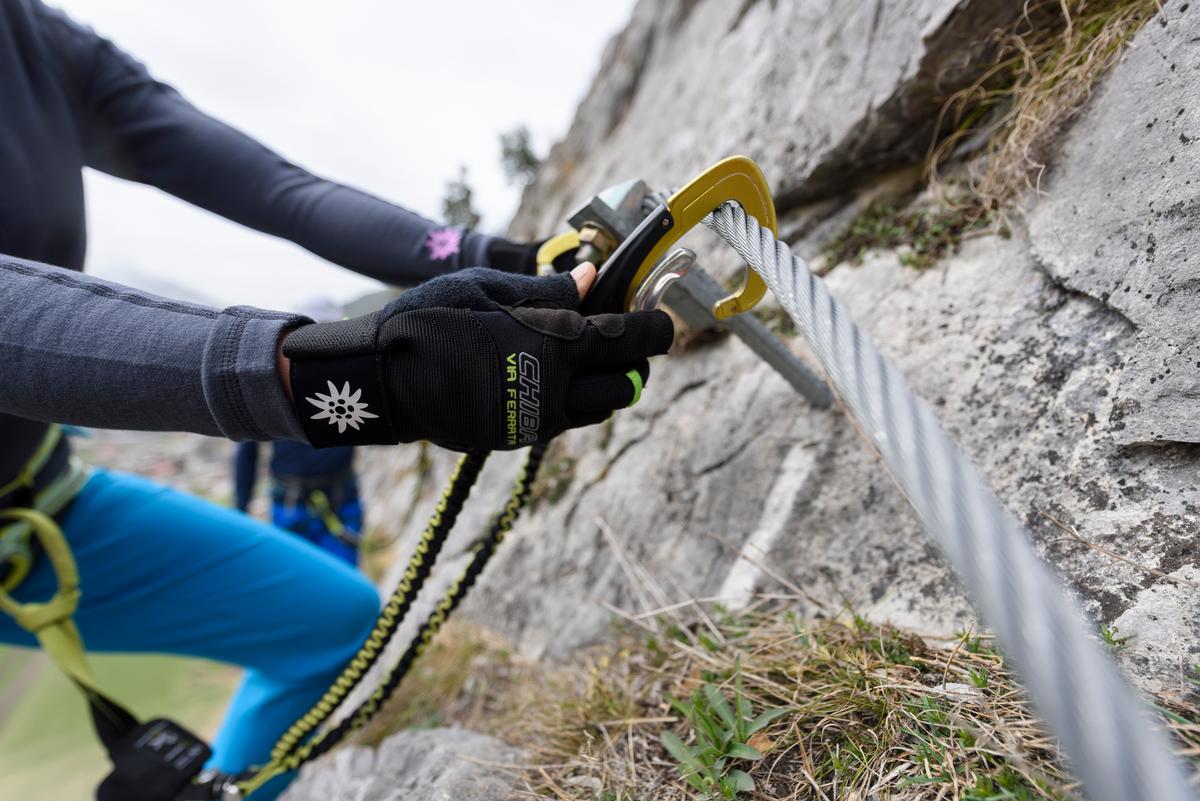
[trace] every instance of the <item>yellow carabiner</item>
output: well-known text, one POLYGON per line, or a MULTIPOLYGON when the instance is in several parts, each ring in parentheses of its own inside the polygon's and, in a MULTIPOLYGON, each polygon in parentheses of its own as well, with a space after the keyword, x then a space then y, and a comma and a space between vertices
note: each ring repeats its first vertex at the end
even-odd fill
MULTIPOLYGON (((673 222, 643 259, 627 290, 626 309, 632 301, 634 295, 653 267, 672 245, 711 212, 726 201, 736 201, 765 228, 777 234, 777 223, 773 199, 764 175, 752 160, 744 156, 733 156, 719 162, 703 172, 669 198, 666 205, 673 222)), ((763 297, 767 288, 761 277, 746 267, 738 290, 715 304, 712 311, 717 320, 723 320, 752 309, 763 297)))
POLYGON ((537 275, 554 275, 553 261, 563 254, 573 249, 579 248, 581 243, 579 231, 573 230, 558 234, 546 240, 539 248, 536 254, 537 275))

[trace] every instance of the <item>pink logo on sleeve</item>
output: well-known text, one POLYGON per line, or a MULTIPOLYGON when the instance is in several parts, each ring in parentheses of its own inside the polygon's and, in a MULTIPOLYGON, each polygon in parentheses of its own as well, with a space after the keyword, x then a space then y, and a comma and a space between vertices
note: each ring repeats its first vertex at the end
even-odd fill
POLYGON ((430 258, 434 260, 440 260, 448 258, 459 253, 463 235, 461 230, 447 227, 433 230, 428 235, 425 245, 429 252, 430 258))

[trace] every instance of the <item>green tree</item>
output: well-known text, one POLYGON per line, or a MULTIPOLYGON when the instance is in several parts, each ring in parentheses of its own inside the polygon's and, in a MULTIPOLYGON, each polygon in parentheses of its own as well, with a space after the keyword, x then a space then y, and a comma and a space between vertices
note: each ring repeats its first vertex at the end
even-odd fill
POLYGON ((528 184, 532 182, 541 163, 541 159, 532 150, 530 130, 525 125, 521 125, 508 132, 500 134, 501 163, 510 183, 528 184))
POLYGON ((473 205, 473 190, 468 182, 467 169, 465 165, 460 165, 459 174, 457 178, 447 182, 445 194, 442 203, 442 215, 446 223, 474 230, 482 219, 473 205))

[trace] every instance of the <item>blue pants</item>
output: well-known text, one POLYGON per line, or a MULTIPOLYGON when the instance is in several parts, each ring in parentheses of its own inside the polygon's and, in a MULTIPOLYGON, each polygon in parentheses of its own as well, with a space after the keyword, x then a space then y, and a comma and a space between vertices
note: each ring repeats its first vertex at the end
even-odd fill
MULTIPOLYGON (((88 650, 99 652, 153 652, 199 657, 243 666, 246 671, 213 744, 213 765, 227 772, 266 762, 275 739, 322 694, 368 634, 378 610, 379 599, 372 585, 349 565, 296 537, 239 513, 131 476, 97 470, 67 512, 62 528, 73 549, 81 577, 82 599, 75 618, 88 650)), ((44 557, 14 595, 21 601, 42 600, 54 592, 56 578, 44 557)), ((0 642, 37 647, 35 640, 4 615, 0 615, 0 642)), ((271 801, 287 781, 274 781, 253 796, 252 801, 271 801)), ((170 709, 155 713, 170 717, 170 709)))

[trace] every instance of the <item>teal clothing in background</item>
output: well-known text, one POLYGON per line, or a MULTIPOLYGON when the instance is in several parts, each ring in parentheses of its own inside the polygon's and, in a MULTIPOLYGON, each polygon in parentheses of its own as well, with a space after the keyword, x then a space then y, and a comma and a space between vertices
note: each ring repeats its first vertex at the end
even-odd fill
MULTIPOLYGON (((266 761, 277 737, 321 696, 368 635, 380 604, 373 585, 347 564, 302 539, 236 512, 129 475, 97 470, 63 516, 63 529, 80 568, 82 598, 75 619, 89 652, 148 652, 197 657, 243 666, 246 671, 213 744, 213 766, 235 773, 266 761)), ((57 582, 47 559, 42 558, 15 594, 19 601, 42 600, 52 595, 57 582)), ((35 640, 7 616, 0 616, 0 642, 36 648, 35 640)), ((272 801, 291 777, 283 777, 254 794, 255 801, 272 801)), ((171 710, 146 710, 149 715, 171 717, 171 710)))

